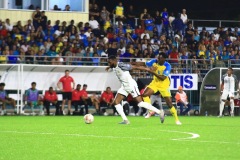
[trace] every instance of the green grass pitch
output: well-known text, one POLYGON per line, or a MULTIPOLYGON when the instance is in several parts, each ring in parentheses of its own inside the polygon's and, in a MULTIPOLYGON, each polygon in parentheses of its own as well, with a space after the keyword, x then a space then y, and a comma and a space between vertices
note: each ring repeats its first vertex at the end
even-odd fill
POLYGON ((240 117, 222 117, 224 118, 195 116, 185 117, 179 117, 183 125, 181 126, 175 125, 173 117, 169 116, 165 117, 165 123, 161 125, 158 117, 153 117, 150 119, 145 119, 142 117, 129 117, 131 125, 122 125, 116 124, 122 120, 119 116, 95 116, 95 121, 91 124, 84 124, 82 116, 13 116, 0 116, 0 160, 58 160, 60 159, 73 160, 77 159, 82 160, 142 160, 150 159, 171 160, 184 160, 188 159, 201 160, 217 160, 221 159, 236 160, 240 158, 240 117))

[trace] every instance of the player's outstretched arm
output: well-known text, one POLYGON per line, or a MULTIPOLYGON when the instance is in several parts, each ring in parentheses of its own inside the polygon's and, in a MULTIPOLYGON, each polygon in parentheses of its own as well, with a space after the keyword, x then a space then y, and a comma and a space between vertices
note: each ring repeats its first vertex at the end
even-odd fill
POLYGON ((118 65, 118 67, 122 69, 124 71, 128 71, 132 70, 132 65, 130 64, 125 63, 121 62, 119 62, 118 65))
POLYGON ((135 70, 133 69, 137 70, 146 71, 152 74, 158 78, 158 79, 162 80, 162 81, 166 79, 166 76, 162 75, 158 75, 156 72, 156 69, 158 68, 154 67, 150 67, 138 66, 132 65, 132 69, 135 70))
POLYGON ((133 65, 132 66, 132 70, 139 70, 144 71, 148 71, 148 68, 143 66, 133 65))
POLYGON ((145 62, 131 62, 131 65, 140 66, 146 66, 145 62))
POLYGON ((156 70, 156 68, 154 67, 149 68, 150 71, 148 72, 152 74, 162 81, 163 81, 168 77, 164 75, 160 75, 155 72, 156 70))

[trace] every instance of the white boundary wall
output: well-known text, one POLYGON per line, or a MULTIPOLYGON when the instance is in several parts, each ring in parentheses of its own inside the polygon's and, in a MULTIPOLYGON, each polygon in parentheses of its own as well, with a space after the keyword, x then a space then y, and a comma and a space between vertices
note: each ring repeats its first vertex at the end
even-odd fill
MULTIPOLYGON (((12 90, 17 91, 17 95, 14 96, 18 103, 18 106, 23 106, 23 100, 22 98, 25 91, 31 87, 31 82, 36 82, 37 84, 36 88, 44 92, 50 88, 48 87, 53 87, 55 91, 58 90, 57 83, 61 77, 65 74, 65 70, 70 70, 70 76, 72 76, 76 84, 87 84, 88 86, 87 90, 91 92, 103 92, 108 86, 111 87, 112 91, 117 91, 121 85, 119 81, 113 72, 106 72, 105 70, 106 66, 78 66, 56 65, 46 65, 24 64, 0 64, 0 82, 4 82, 6 84, 5 89, 8 90, 12 90)), ((183 86, 184 90, 198 90, 198 85, 197 74, 170 74, 171 82, 170 90, 177 90, 179 85, 183 86)))
POLYGON ((92 91, 102 92, 109 86, 113 91, 117 91, 121 85, 119 81, 113 72, 106 72, 105 70, 106 66, 82 66, 50 65, 18 64, 13 65, 9 64, 0 64, 0 82, 4 82, 6 84, 5 89, 8 90, 17 90, 17 96, 13 97, 17 99, 18 105, 23 106, 23 101, 21 97, 23 97, 24 91, 30 88, 32 82, 36 82, 37 84, 36 88, 43 91, 48 90, 51 85, 55 90, 58 90, 57 85, 58 80, 64 75, 65 70, 70 70, 70 76, 72 76, 76 84, 87 84, 88 86, 87 90, 91 92, 92 91), (21 104, 19 104, 19 99, 20 101, 21 104))

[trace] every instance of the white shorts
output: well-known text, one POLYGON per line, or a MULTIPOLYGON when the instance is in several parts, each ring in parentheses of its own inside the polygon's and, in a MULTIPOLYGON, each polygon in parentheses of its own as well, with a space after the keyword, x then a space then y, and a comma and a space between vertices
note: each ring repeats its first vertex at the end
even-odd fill
POLYGON ((228 95, 230 97, 234 97, 234 92, 228 91, 223 91, 221 97, 222 100, 227 100, 228 95))
POLYGON ((131 86, 126 88, 122 86, 118 91, 117 94, 120 94, 125 96, 126 98, 130 93, 134 99, 135 98, 139 96, 140 96, 140 94, 137 84, 135 83, 136 84, 132 84, 131 86))

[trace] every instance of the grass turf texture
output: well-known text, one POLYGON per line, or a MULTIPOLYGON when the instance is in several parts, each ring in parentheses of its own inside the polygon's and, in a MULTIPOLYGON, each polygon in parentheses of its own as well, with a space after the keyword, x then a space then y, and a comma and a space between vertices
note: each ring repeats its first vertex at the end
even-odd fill
POLYGON ((45 117, 31 116, 0 116, 0 159, 7 160, 11 160, 22 159, 26 160, 39 159, 64 159, 68 160, 75 159, 115 159, 113 160, 122 159, 126 160, 139 159, 195 159, 209 159, 213 160, 226 159, 239 159, 240 155, 240 141, 239 137, 240 129, 240 117, 226 117, 222 118, 212 117, 179 117, 183 125, 181 126, 175 125, 173 117, 169 116, 165 118, 165 123, 161 125, 158 117, 153 117, 150 119, 145 119, 142 117, 129 117, 131 125, 122 125, 116 124, 121 120, 120 117, 111 117, 95 116, 95 121, 91 124, 84 124, 83 117, 71 116, 64 116, 60 117, 54 116, 45 117), (199 134, 200 138, 184 140, 178 138, 185 138, 193 136, 184 132, 189 132, 199 134))

